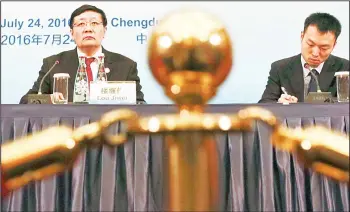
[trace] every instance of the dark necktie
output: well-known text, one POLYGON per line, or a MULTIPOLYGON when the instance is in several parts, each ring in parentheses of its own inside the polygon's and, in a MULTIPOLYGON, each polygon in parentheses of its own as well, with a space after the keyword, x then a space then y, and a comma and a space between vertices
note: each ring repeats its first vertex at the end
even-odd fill
MULTIPOLYGON (((308 92, 317 92, 317 86, 316 79, 310 74, 312 73, 307 74, 311 77, 311 80, 310 80, 308 92)), ((319 74, 316 69, 313 69, 311 70, 317 78, 318 81, 319 75, 319 74)))
POLYGON ((91 66, 90 66, 93 61, 94 63, 95 58, 86 58, 85 60, 86 66, 86 70, 88 79, 88 83, 90 86, 90 82, 93 81, 93 77, 92 73, 91 66))

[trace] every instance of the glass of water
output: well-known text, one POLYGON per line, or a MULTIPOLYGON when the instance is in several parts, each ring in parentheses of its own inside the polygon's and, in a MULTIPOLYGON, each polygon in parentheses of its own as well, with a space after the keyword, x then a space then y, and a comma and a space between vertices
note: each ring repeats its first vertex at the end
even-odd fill
POLYGON ((68 104, 68 81, 70 77, 68 73, 57 73, 53 75, 54 81, 54 83, 52 99, 53 104, 68 104))
POLYGON ((349 71, 343 71, 339 72, 336 72, 335 74, 337 86, 337 98, 338 102, 349 102, 349 71))

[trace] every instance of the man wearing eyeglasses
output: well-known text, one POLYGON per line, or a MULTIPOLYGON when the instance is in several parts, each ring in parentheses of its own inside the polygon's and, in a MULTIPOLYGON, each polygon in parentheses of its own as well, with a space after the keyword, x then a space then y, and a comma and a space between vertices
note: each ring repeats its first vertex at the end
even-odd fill
POLYGON ((49 74, 43 81, 41 89, 42 94, 52 94, 53 86, 53 75, 56 73, 68 73, 70 76, 68 88, 68 101, 72 103, 73 95, 74 83, 79 63, 79 57, 84 56, 87 58, 93 58, 90 67, 94 81, 97 77, 98 69, 98 57, 103 53, 105 57, 104 61, 106 69, 110 69, 108 74, 106 70, 108 81, 136 81, 136 94, 138 102, 145 102, 144 95, 141 90, 140 79, 138 76, 137 63, 130 59, 120 54, 111 52, 102 47, 101 43, 105 35, 107 28, 107 19, 103 10, 91 5, 83 5, 75 10, 71 15, 70 22, 70 32, 77 46, 74 50, 65 51, 55 55, 45 58, 37 79, 32 88, 20 99, 20 104, 27 104, 28 102, 27 94, 37 94, 39 89, 40 83, 43 77, 55 63, 57 60, 59 63, 49 74))

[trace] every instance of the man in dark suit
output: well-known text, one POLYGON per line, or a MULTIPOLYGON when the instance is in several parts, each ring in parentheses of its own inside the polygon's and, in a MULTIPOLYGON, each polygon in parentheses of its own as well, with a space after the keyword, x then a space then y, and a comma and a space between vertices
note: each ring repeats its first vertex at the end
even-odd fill
POLYGON ((308 92, 316 92, 315 80, 310 74, 310 70, 314 73, 318 79, 321 91, 326 92, 331 92, 333 96, 336 96, 336 80, 334 76, 335 72, 340 71, 349 71, 349 60, 331 55, 336 43, 337 39, 341 32, 341 23, 333 16, 326 13, 313 13, 304 21, 304 29, 301 35, 301 54, 276 61, 272 63, 265 91, 258 103, 276 102, 283 103, 289 103, 304 102, 304 99, 308 92), (287 94, 283 93, 282 87, 284 87, 287 94))
POLYGON ((28 103, 27 94, 37 94, 38 92, 40 83, 43 77, 57 60, 59 62, 43 81, 41 93, 46 94, 53 94, 53 75, 56 73, 68 73, 70 76, 68 87, 69 98, 69 102, 73 102, 73 94, 75 78, 79 63, 78 57, 82 56, 96 59, 90 64, 93 80, 97 78, 98 58, 103 53, 105 57, 104 61, 105 67, 109 72, 106 71, 108 81, 136 81, 136 96, 138 102, 144 102, 144 95, 141 90, 140 80, 138 76, 137 63, 130 59, 120 54, 108 51, 102 47, 101 43, 106 33, 107 19, 105 13, 100 9, 94 6, 88 5, 83 5, 75 10, 71 15, 70 22, 70 32, 77 46, 75 49, 67 51, 45 58, 37 79, 32 88, 21 98, 20 103, 24 104, 28 103))

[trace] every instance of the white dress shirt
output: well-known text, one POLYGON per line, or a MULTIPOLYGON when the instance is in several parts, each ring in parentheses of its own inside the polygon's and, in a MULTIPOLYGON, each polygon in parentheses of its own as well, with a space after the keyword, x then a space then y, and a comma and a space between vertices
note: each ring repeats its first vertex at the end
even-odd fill
MULTIPOLYGON (((96 81, 98 73, 99 58, 98 57, 102 55, 102 47, 100 47, 98 51, 92 56, 91 57, 87 57, 87 58, 91 58, 92 57, 96 59, 91 63, 91 65, 90 65, 93 77, 93 81, 96 81)), ((86 57, 86 54, 79 50, 79 48, 77 48, 77 50, 78 58, 82 56, 86 57)))

